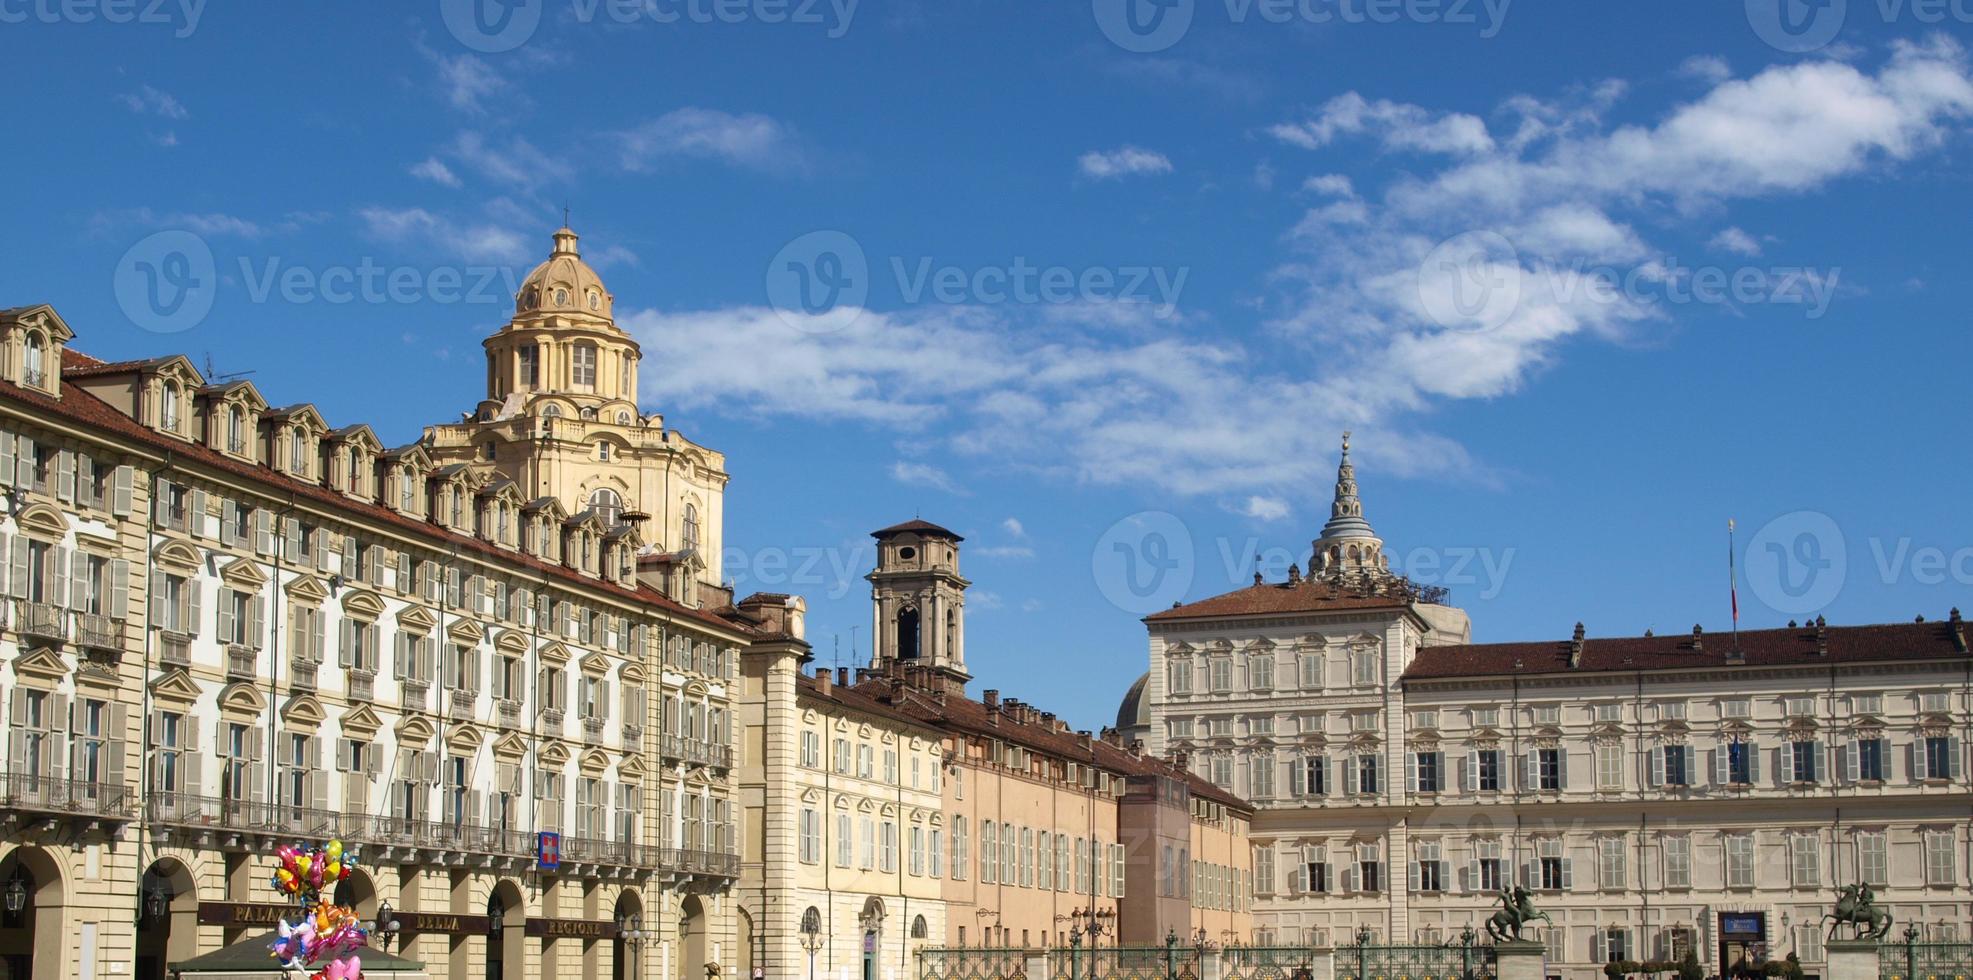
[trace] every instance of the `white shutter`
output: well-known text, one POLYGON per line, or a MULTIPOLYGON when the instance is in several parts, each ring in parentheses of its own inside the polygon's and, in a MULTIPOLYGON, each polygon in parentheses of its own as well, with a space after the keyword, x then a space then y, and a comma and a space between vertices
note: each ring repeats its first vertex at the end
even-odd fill
POLYGON ((0 432, 0 486, 14 486, 17 470, 17 459, 14 435, 10 432, 0 432))
POLYGON ((76 489, 75 452, 65 449, 59 452, 56 459, 56 496, 63 502, 74 502, 76 489))
POLYGON ((1684 761, 1684 776, 1689 786, 1697 782, 1696 748, 1688 744, 1681 747, 1684 761))
POLYGON ((1569 788, 1568 769, 1569 754, 1566 747, 1560 747, 1556 750, 1557 766, 1557 789, 1565 791, 1569 788))
POLYGON ((109 616, 119 623, 128 618, 130 562, 120 558, 110 561, 107 571, 110 580, 108 584, 109 599, 108 604, 109 616))
POLYGON ((206 490, 194 488, 190 495, 190 501, 187 519, 187 529, 193 538, 203 538, 205 531, 205 523, 207 496, 206 490))
POLYGON ((1714 753, 1714 784, 1721 786, 1728 786, 1730 779, 1730 749, 1728 743, 1722 739, 1714 753))
POLYGON ((78 611, 85 611, 89 595, 89 555, 83 551, 64 548, 68 556, 67 570, 68 580, 67 596, 69 608, 78 611))
POLYGON ((1746 743, 1745 751, 1749 768, 1749 785, 1758 785, 1762 778, 1762 754, 1756 742, 1750 739, 1746 743))
POLYGON ((1949 736, 1947 740, 1948 752, 1948 774, 1950 778, 1956 781, 1963 778, 1964 766, 1964 756, 1962 739, 1958 736, 1949 736))
POLYGON ((16 486, 26 489, 35 488, 36 446, 32 439, 25 436, 16 436, 16 450, 17 454, 15 470, 16 486))
POLYGON ((1479 755, 1477 750, 1467 752, 1466 757, 1462 760, 1461 785, 1463 791, 1469 793, 1478 792, 1479 755))
POLYGON ((118 465, 113 473, 111 508, 113 515, 121 517, 128 517, 133 509, 133 469, 128 465, 118 465))
POLYGON ((1562 888, 1566 891, 1573 890, 1573 859, 1568 857, 1561 858, 1562 878, 1562 888))
POLYGON ((1662 786, 1665 780, 1666 760, 1666 754, 1678 750, 1676 746, 1662 746, 1652 748, 1648 754, 1648 764, 1647 785, 1651 788, 1657 788, 1662 786))
POLYGON ((234 594, 234 589, 222 587, 218 591, 217 630, 221 643, 233 643, 236 637, 236 626, 232 598, 234 594))
POLYGON ((1537 751, 1531 750, 1523 755, 1522 778, 1522 790, 1527 791, 1533 791, 1539 788, 1539 763, 1537 751))
POLYGON ((1300 798, 1305 795, 1304 774, 1306 758, 1302 756, 1291 756, 1286 764, 1288 769, 1287 780, 1290 798, 1300 798))
POLYGON ((1418 753, 1408 751, 1404 753, 1406 786, 1407 792, 1414 794, 1418 793, 1418 753))

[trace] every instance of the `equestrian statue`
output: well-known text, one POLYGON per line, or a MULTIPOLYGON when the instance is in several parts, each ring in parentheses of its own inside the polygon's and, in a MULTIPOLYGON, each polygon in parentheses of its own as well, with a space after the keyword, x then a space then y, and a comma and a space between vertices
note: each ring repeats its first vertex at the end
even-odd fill
POLYGON ((1520 942, 1525 924, 1538 919, 1553 925, 1552 919, 1545 913, 1536 909, 1532 903, 1530 890, 1524 886, 1516 886, 1511 891, 1504 886, 1498 896, 1502 904, 1502 909, 1494 914, 1486 923, 1486 931, 1493 940, 1498 942, 1510 939, 1520 942))

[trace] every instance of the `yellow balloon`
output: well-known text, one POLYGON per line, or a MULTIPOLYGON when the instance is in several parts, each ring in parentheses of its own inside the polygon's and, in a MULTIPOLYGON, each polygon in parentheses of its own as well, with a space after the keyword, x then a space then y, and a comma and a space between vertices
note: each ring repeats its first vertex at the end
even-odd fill
POLYGON ((311 864, 311 857, 307 855, 301 855, 296 858, 296 865, 300 873, 304 875, 307 873, 311 864))
POLYGON ((343 843, 338 839, 333 839, 327 845, 326 852, 332 861, 340 857, 343 850, 343 843))

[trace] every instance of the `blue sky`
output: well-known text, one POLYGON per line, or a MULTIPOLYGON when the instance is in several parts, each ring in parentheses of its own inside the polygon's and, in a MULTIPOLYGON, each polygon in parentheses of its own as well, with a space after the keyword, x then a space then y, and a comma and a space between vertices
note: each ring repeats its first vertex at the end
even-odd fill
POLYGON ((971 665, 979 679, 1096 726, 1144 663, 1143 611, 1249 582, 1255 552, 1279 575, 1325 520, 1339 432, 1352 428, 1368 515, 1414 578, 1449 586, 1484 640, 1727 626, 1726 521, 1739 520, 1744 627, 1821 613, 1842 624, 1941 616, 1973 595, 1963 372, 1970 346, 1959 284, 1968 256, 1969 25, 1948 9, 1883 0, 1671 0, 1656 4, 1074 0, 1058 4, 681 2, 634 6, 548 0, 508 8, 447 3, 160 4, 132 23, 97 7, 4 0, 0 20, 10 44, 7 287, 0 303, 54 302, 90 353, 113 358, 181 351, 251 377, 274 402, 314 400, 335 424, 367 420, 394 444, 473 405, 484 384, 476 342, 504 321, 509 284, 544 253, 565 204, 644 350, 646 407, 729 457, 728 565, 742 588, 805 592, 819 657, 867 643, 868 530, 918 514, 967 535, 971 665), (186 232, 214 258, 203 301, 165 319, 130 313, 136 263, 157 258, 163 231, 186 232), (339 277, 368 267, 397 285, 351 296, 339 277))

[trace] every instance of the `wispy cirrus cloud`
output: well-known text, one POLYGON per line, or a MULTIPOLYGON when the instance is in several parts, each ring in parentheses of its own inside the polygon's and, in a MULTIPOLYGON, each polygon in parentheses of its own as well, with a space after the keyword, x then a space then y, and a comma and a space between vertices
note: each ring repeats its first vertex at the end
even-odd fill
POLYGON ((1172 172, 1173 166, 1165 154, 1130 145, 1111 150, 1086 152, 1077 158, 1078 170, 1083 176, 1099 180, 1135 176, 1167 174, 1172 172))
POLYGON ((891 477, 898 482, 906 485, 927 487, 955 495, 965 495, 966 491, 945 471, 937 466, 923 462, 899 460, 893 463, 890 469, 891 477))
POLYGON ((771 174, 801 174, 808 168, 807 152, 793 128, 770 116, 754 113, 734 113, 699 107, 683 107, 611 135, 620 167, 630 172, 649 172, 675 158, 712 160, 771 174))
POLYGON ((366 234, 375 239, 396 244, 430 248, 434 253, 471 262, 525 263, 539 248, 535 238, 503 225, 487 221, 462 220, 419 207, 397 208, 371 206, 358 209, 357 214, 366 234))

